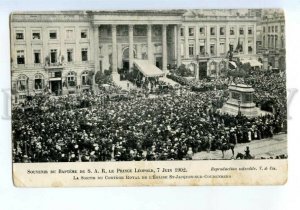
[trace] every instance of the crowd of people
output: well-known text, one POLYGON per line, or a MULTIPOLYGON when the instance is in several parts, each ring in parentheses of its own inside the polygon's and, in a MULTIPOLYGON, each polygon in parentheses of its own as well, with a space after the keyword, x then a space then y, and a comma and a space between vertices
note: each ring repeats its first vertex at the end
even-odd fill
MULTIPOLYGON (((249 119, 243 116, 232 116, 220 113, 217 108, 227 100, 226 90, 209 90, 202 92, 196 92, 188 91, 177 94, 160 95, 156 97, 133 97, 129 100, 110 101, 107 95, 119 91, 118 87, 107 90, 103 90, 96 94, 89 93, 57 97, 45 96, 35 96, 23 106, 16 107, 12 110, 13 150, 13 158, 15 162, 37 162, 100 161, 179 160, 192 159, 194 153, 201 152, 207 152, 218 149, 221 144, 228 143, 234 144, 271 137, 275 134, 284 131, 286 122, 286 113, 281 111, 265 116, 249 119)), ((278 102, 278 108, 284 105, 283 90, 285 81, 272 76, 260 74, 248 80, 258 91, 258 98, 262 99, 264 94, 271 89, 271 94, 278 102)))

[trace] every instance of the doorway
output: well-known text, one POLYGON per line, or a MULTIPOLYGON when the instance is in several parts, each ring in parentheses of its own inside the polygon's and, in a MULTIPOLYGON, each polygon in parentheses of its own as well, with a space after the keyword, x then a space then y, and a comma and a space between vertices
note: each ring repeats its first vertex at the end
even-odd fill
POLYGON ((162 69, 162 57, 158 57, 154 58, 156 59, 155 63, 156 67, 159 67, 157 68, 162 69))
POLYGON ((207 62, 199 62, 199 79, 203 79, 203 78, 207 77, 207 62))
POLYGON ((62 85, 61 81, 51 81, 51 92, 55 94, 57 96, 62 94, 62 90, 60 89, 62 89, 62 85))

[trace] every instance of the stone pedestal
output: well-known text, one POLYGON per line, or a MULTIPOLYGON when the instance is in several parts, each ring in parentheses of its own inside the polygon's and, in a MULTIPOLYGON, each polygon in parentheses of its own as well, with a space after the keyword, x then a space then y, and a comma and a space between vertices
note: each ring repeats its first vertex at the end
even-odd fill
POLYGON ((229 98, 228 100, 223 106, 220 110, 220 112, 226 114, 233 115, 235 116, 240 114, 247 117, 251 118, 265 115, 270 113, 260 110, 260 108, 256 107, 255 103, 253 101, 253 94, 255 91, 252 87, 244 84, 231 84, 229 87, 229 98))

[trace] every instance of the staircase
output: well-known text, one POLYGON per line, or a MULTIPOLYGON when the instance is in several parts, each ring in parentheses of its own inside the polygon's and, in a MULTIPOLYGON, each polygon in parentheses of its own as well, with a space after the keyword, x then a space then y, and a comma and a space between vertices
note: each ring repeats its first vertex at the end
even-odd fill
POLYGON ((131 82, 127 80, 122 80, 121 82, 120 77, 121 76, 117 73, 113 74, 112 73, 112 78, 115 85, 119 87, 123 90, 125 90, 129 91, 131 89, 137 89, 137 87, 131 82))

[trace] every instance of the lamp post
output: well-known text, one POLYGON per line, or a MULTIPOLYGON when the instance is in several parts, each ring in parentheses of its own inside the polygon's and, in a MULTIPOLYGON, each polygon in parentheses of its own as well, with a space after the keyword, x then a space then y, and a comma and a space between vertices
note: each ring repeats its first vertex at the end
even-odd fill
POLYGON ((240 110, 241 106, 240 108, 241 102, 241 100, 238 100, 238 116, 241 116, 241 112, 240 110))

